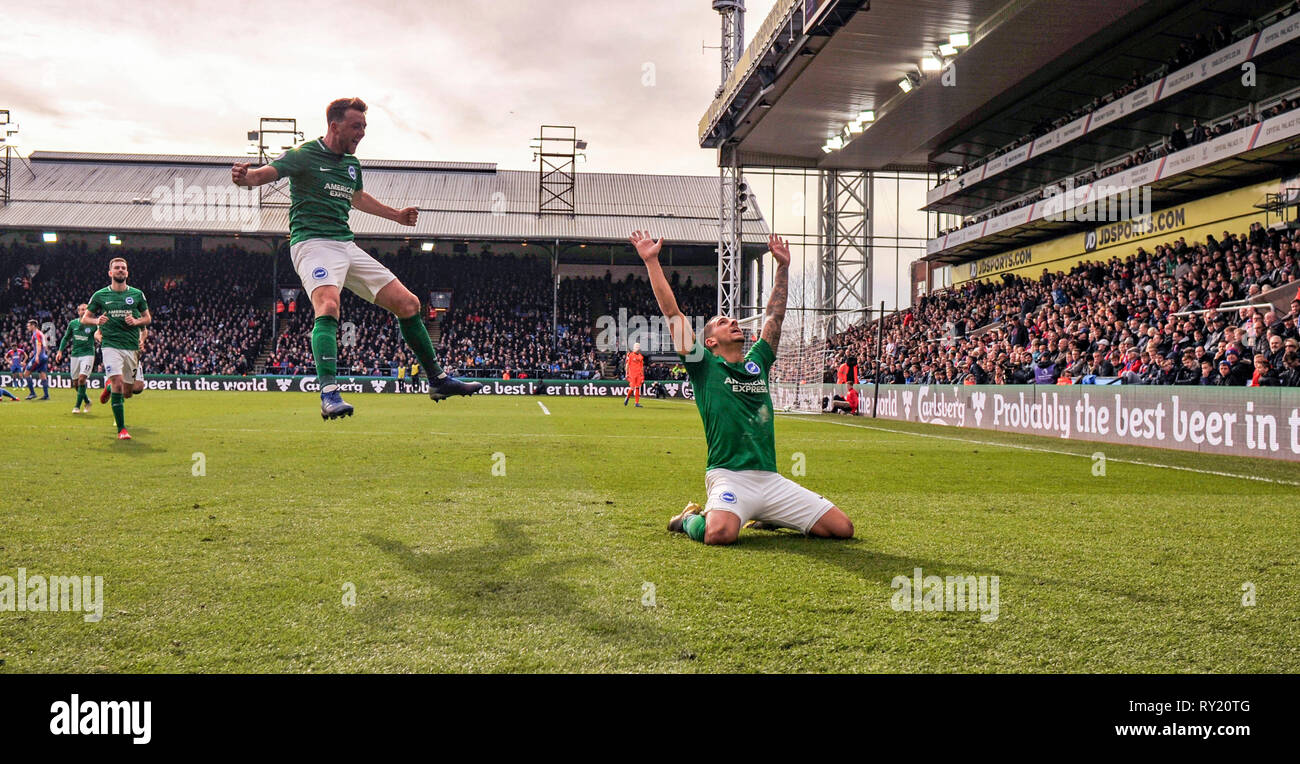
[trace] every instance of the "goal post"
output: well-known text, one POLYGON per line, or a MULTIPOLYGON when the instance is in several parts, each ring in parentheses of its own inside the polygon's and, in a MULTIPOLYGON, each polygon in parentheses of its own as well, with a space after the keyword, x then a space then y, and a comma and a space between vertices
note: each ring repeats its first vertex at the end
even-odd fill
MULTIPOLYGON (((820 311, 796 308, 788 310, 783 325, 775 361, 769 373, 769 388, 775 410, 787 412, 816 413, 823 411, 822 400, 832 393, 834 368, 836 354, 830 341, 837 328, 843 328, 861 319, 861 311, 820 311)), ((760 337, 763 317, 762 313, 740 320, 749 345, 760 337)))

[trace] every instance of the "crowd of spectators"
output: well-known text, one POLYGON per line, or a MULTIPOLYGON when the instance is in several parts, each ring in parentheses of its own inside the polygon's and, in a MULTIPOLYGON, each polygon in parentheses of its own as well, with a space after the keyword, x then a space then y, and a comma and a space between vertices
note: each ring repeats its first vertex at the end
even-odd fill
POLYGON ((1251 24, 1242 26, 1233 33, 1225 24, 1218 24, 1206 33, 1196 33, 1191 41, 1182 41, 1165 62, 1144 75, 1135 68, 1127 81, 1110 93, 1094 97, 1091 101, 1055 118, 1045 118, 1015 141, 963 167, 951 169, 940 182, 965 173, 1054 131, 1088 114, 1096 111, 1179 69, 1231 45, 1264 27, 1300 11, 1300 2, 1293 2, 1278 11, 1265 15, 1251 24))
MULTIPOLYGON (((29 338, 23 328, 28 318, 53 325, 53 351, 71 320, 77 317, 77 306, 109 283, 108 262, 118 256, 128 260, 129 284, 144 291, 152 317, 141 361, 146 373, 185 374, 244 374, 252 371, 252 362, 269 335, 269 317, 263 308, 270 295, 268 259, 230 246, 202 253, 180 254, 170 250, 127 249, 107 246, 92 250, 80 242, 48 245, 0 244, 0 335, 5 347, 28 350, 29 338)), ((97 358, 95 372, 103 371, 97 358)))
MULTIPOLYGON (((608 271, 603 277, 565 277, 553 292, 550 260, 530 255, 451 255, 419 253, 404 248, 391 256, 377 256, 425 303, 433 290, 451 292, 451 308, 437 318, 437 351, 442 364, 460 375, 520 378, 591 378, 599 375, 604 359, 617 368, 620 360, 610 353, 625 348, 597 347, 599 317, 617 317, 621 307, 629 314, 658 315, 648 279, 632 276, 616 281, 608 271), (558 307, 553 325, 552 306, 558 307)), ((354 374, 391 375, 394 369, 409 369, 416 361, 391 314, 345 292, 341 302, 340 369, 354 374)), ((266 365, 267 373, 301 374, 314 372, 310 336, 313 319, 309 306, 280 314, 286 318, 266 365)), ((677 293, 684 310, 704 310, 717 299, 714 286, 692 286, 688 277, 677 293)), ((667 370, 647 365, 647 378, 667 378, 667 370)))
MULTIPOLYGON (((1150 252, 1141 247, 1125 259, 1081 262, 1067 272, 1049 273, 1046 268, 1037 280, 1008 274, 998 281, 975 281, 921 298, 908 312, 886 318, 879 360, 863 362, 858 378, 898 384, 1066 384, 1100 380, 1136 384, 1275 385, 1300 386, 1300 300, 1289 303, 1289 309, 1274 310, 1269 304, 1241 309, 1223 307, 1225 303, 1246 300, 1300 278, 1298 231, 1269 231, 1257 222, 1244 234, 1209 235, 1204 242, 1189 243, 1181 237, 1150 252)), ((827 342, 836 368, 848 360, 876 358, 875 323, 856 325, 827 342)))
POLYGON ((1050 193, 1059 193, 1061 189, 1070 185, 1079 187, 1161 158, 1167 155, 1252 125, 1294 109, 1300 105, 1300 98, 1283 98, 1258 115, 1247 111, 1226 117, 1211 124, 1204 124, 1196 118, 1188 130, 1180 122, 1176 122, 1168 137, 1161 142, 1139 148, 1122 159, 1097 169, 1089 170, 1055 184, 1049 184, 1035 193, 1013 199, 973 216, 965 218, 959 226, 938 231, 940 236, 1047 199, 1050 193))
MULTIPOLYGON (((130 284, 145 292, 153 316, 141 365, 150 374, 253 374, 259 354, 266 349, 265 373, 314 374, 310 337, 314 318, 309 298, 303 295, 286 255, 280 269, 280 282, 273 290, 271 264, 267 255, 230 247, 195 254, 105 246, 92 251, 81 243, 0 246, 0 337, 7 348, 27 348, 26 319, 52 324, 55 344, 76 312, 76 306, 108 283, 107 264, 114 256, 128 259, 130 284), (288 297, 278 289, 300 290, 288 297), (273 339, 271 310, 277 314, 273 339)), ((451 291, 451 308, 437 317, 438 354, 445 367, 468 376, 587 378, 599 376, 601 366, 621 372, 621 346, 597 347, 600 316, 658 315, 650 285, 644 277, 569 277, 553 287, 550 258, 527 255, 417 253, 406 247, 381 258, 427 306, 432 291, 451 291)), ((341 305, 339 368, 343 373, 385 376, 407 372, 416 361, 392 315, 344 290, 341 305)), ((672 273, 681 306, 692 315, 708 315, 716 296, 715 287, 682 282, 672 273)), ((646 365, 648 379, 671 379, 670 366, 646 365)))

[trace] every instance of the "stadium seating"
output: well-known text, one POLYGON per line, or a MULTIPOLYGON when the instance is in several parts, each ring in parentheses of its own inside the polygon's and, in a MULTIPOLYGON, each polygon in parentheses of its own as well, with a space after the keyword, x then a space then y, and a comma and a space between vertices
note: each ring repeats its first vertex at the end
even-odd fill
POLYGON ((1165 63, 1143 74, 1134 69, 1130 79, 1111 93, 1097 97, 1052 120, 1045 119, 1020 138, 963 167, 950 168, 939 180, 939 186, 958 176, 962 175, 1066 125, 1071 122, 1105 107, 1174 71, 1189 65, 1229 46, 1266 25, 1300 12, 1300 2, 1296 2, 1278 11, 1247 24, 1237 25, 1232 29, 1221 23, 1194 36, 1193 40, 1181 42, 1165 63))
POLYGON ((147 373, 216 374, 244 374, 252 372, 252 363, 269 335, 270 276, 268 259, 230 247, 202 254, 182 255, 171 251, 109 248, 90 251, 83 245, 70 243, 44 246, 0 245, 0 272, 5 280, 0 290, 0 335, 6 348, 27 346, 24 324, 28 318, 54 323, 56 344, 71 318, 76 317, 76 306, 108 283, 107 262, 118 255, 128 260, 131 284, 144 290, 154 318, 142 363, 147 373), (39 266, 35 275, 27 276, 27 266, 39 266))
MULTIPOLYGON (((107 262, 116 255, 129 259, 130 283, 146 292, 154 317, 143 362, 147 373, 244 375, 256 372, 258 355, 265 350, 264 373, 314 374, 310 337, 313 318, 308 299, 299 296, 291 312, 282 304, 273 343, 271 315, 280 296, 273 291, 271 264, 266 255, 231 247, 190 256, 168 251, 105 247, 92 251, 79 244, 35 245, 0 246, 0 334, 5 348, 26 346, 25 323, 29 317, 54 324, 58 340, 77 305, 107 283, 107 262), (27 276, 28 265, 40 266, 34 276, 27 276)), ((536 257, 419 254, 405 248, 381 259, 423 300, 433 289, 453 291, 452 308, 438 320, 438 352, 445 365, 468 376, 576 378, 594 377, 603 366, 594 331, 598 317, 626 309, 629 315, 658 315, 648 280, 631 276, 619 282, 607 277, 565 278, 552 296, 550 261, 536 257), (558 320, 552 329, 552 300, 558 300, 558 320)), ((415 361, 392 315, 344 291, 339 371, 347 373, 387 376, 415 361)), ((679 304, 691 315, 710 315, 716 300, 715 286, 689 284, 677 284, 679 304)), ((285 255, 277 287, 299 286, 285 255)), ((667 365, 646 364, 647 379, 668 379, 667 365)))
MULTIPOLYGON (((1255 223, 1250 231, 1188 244, 1182 237, 1148 252, 1141 248, 1123 260, 1080 263, 1067 272, 1047 273, 1036 279, 1007 274, 1000 283, 980 280, 923 297, 907 313, 886 318, 879 368, 862 368, 863 379, 885 383, 956 384, 1043 384, 1089 381, 1098 378, 1130 384, 1300 385, 1300 361, 1297 357, 1299 301, 1277 311, 1264 307, 1196 313, 1293 283, 1300 275, 1300 231, 1269 231, 1255 223), (1259 361, 1259 355, 1267 360, 1268 372, 1259 361)), ((847 358, 875 358, 877 326, 873 323, 855 326, 828 340, 834 366, 847 358)))

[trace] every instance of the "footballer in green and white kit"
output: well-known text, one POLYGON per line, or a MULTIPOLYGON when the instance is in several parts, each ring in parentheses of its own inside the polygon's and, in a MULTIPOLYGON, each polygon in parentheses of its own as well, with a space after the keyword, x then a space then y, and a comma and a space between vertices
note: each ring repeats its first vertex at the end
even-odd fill
POLYGON ((735 543, 741 527, 790 528, 818 537, 852 538, 853 522, 832 502, 777 472, 774 439, 774 417, 767 376, 775 358, 786 308, 790 257, 787 243, 775 235, 769 237, 769 248, 777 266, 761 338, 745 353, 745 338, 737 319, 715 315, 704 326, 698 339, 680 309, 657 258, 663 243, 638 230, 630 239, 646 266, 658 305, 668 322, 674 345, 686 368, 704 427, 708 453, 706 472, 707 503, 703 510, 693 503, 669 521, 669 529, 710 545, 735 543))
POLYGON ((90 409, 90 400, 86 392, 87 381, 93 370, 96 344, 96 327, 82 324, 79 318, 85 314, 87 306, 84 302, 78 306, 77 317, 70 321, 60 342, 56 362, 61 364, 64 348, 69 346, 69 375, 77 395, 74 405, 73 413, 82 413, 90 409))
POLYGON ((232 166, 232 182, 241 186, 254 187, 285 178, 290 178, 290 254, 295 269, 313 305, 315 320, 311 342, 321 394, 323 420, 351 416, 354 408, 342 400, 337 385, 339 302, 343 287, 398 317, 401 332, 427 374, 432 400, 479 392, 482 383, 466 383, 449 376, 442 370, 421 315, 420 301, 393 273, 355 243, 349 220, 353 208, 408 226, 417 225, 419 208, 394 209, 365 192, 360 162, 353 153, 365 134, 367 105, 358 97, 333 100, 326 110, 327 134, 287 152, 268 165, 251 169, 247 162, 232 166))
POLYGON ((80 320, 82 326, 99 326, 106 388, 110 395, 112 409, 120 440, 132 439, 124 424, 124 400, 144 391, 144 379, 138 368, 141 333, 152 320, 147 301, 142 291, 126 284, 129 275, 127 261, 122 258, 114 258, 109 265, 110 285, 95 292, 87 302, 85 311, 80 320))

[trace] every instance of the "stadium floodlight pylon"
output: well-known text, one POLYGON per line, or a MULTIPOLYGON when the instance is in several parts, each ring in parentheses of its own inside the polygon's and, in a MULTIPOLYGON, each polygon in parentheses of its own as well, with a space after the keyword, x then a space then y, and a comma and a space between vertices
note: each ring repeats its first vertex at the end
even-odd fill
POLYGON ((553 214, 565 215, 571 218, 576 215, 576 166, 579 150, 586 147, 586 143, 577 137, 575 126, 541 125, 538 137, 531 143, 538 166, 538 215, 553 214))
MULTIPOLYGON (((256 150, 258 166, 268 165, 283 153, 294 148, 306 139, 304 133, 297 128, 296 118, 276 118, 260 117, 258 131, 249 133, 249 139, 256 142, 250 147, 250 153, 256 150)), ((290 206, 289 179, 282 179, 259 187, 259 203, 264 206, 290 206)))
POLYGON ((9 141, 9 136, 16 132, 17 126, 13 125, 13 132, 10 131, 10 112, 6 109, 0 109, 0 144, 3 144, 3 157, 0 161, 0 206, 4 206, 9 203, 11 195, 11 187, 12 147, 9 141))
POLYGON ((744 182, 742 171, 736 159, 734 150, 724 145, 719 151, 723 160, 720 166, 719 231, 717 288, 718 286, 717 315, 740 317, 740 310, 742 303, 742 226, 749 186, 744 182))
MULTIPOLYGON (((851 315, 851 311, 870 305, 872 301, 873 264, 870 251, 872 190, 871 172, 829 169, 821 171, 819 190, 821 245, 819 249, 819 272, 817 306, 823 310, 851 315)), ((847 329, 849 323, 835 326, 835 331, 847 329)))

